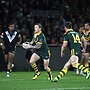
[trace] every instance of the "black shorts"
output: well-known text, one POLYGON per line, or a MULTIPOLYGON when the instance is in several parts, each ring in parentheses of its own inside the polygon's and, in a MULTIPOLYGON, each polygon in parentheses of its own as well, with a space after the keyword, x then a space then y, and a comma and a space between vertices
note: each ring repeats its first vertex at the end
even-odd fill
POLYGON ((27 50, 26 53, 25 57, 26 59, 27 61, 28 59, 28 63, 32 55, 32 51, 31 50, 27 50))
POLYGON ((5 47, 4 52, 4 54, 8 54, 8 52, 10 52, 15 54, 16 48, 17 47, 11 46, 7 47, 5 47))

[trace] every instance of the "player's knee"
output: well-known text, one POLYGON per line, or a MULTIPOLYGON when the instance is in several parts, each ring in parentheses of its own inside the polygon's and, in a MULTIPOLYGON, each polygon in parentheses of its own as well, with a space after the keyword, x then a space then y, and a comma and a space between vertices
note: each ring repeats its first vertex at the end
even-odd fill
POLYGON ((75 67, 75 63, 71 65, 73 66, 71 67, 75 67))
POLYGON ((32 64, 34 63, 33 60, 30 60, 29 63, 32 64))
POLYGON ((76 67, 76 64, 79 62, 73 62, 72 65, 72 67, 76 67))
POLYGON ((48 66, 44 65, 44 69, 47 70, 48 70, 48 66))
POLYGON ((67 65, 65 65, 64 68, 67 69, 70 67, 67 65))
POLYGON ((70 58, 71 61, 76 60, 77 61, 78 60, 78 56, 74 55, 73 54, 70 58))

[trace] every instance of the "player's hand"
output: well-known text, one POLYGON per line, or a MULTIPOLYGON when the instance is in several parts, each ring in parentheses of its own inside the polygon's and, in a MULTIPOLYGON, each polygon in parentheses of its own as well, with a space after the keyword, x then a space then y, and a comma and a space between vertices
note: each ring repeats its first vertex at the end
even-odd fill
POLYGON ((22 46, 24 49, 28 49, 32 47, 30 44, 24 43, 23 42, 22 46))
POLYGON ((2 45, 2 49, 5 49, 5 47, 6 46, 2 45))
POLYGON ((30 42, 27 41, 24 43, 32 45, 34 43, 32 41, 30 42))
POLYGON ((28 44, 31 43, 27 41, 24 43, 28 44))
POLYGON ((28 43, 31 45, 34 43, 32 41, 28 43))
POLYGON ((62 53, 61 51, 61 57, 65 56, 64 55, 63 51, 62 53))
POLYGON ((5 47, 3 43, 0 43, 1 48, 4 49, 5 49, 5 47))
POLYGON ((83 53, 85 53, 85 49, 83 47, 82 52, 83 53))

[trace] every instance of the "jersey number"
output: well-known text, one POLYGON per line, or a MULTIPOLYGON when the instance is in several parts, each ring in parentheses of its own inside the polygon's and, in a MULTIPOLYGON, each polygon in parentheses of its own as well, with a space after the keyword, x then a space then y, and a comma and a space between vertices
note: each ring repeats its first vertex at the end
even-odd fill
POLYGON ((72 34, 73 40, 74 38, 74 43, 80 43, 80 39, 78 34, 72 34))

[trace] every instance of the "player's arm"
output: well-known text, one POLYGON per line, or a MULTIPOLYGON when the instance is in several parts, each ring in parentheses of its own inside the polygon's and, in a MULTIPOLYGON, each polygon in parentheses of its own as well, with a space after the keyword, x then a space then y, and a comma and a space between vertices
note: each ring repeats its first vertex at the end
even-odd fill
POLYGON ((40 49, 42 45, 43 44, 39 44, 33 45, 35 46, 28 44, 30 43, 23 43, 22 46, 24 49, 35 49, 33 50, 40 49))
POLYGON ((20 44, 22 40, 22 38, 20 34, 19 34, 17 43, 16 44, 17 46, 20 45, 20 44))
POLYGON ((87 43, 87 42, 84 36, 81 37, 81 43, 82 41, 84 51, 86 51, 87 43))
POLYGON ((34 36, 33 38, 30 42, 26 41, 25 43, 32 45, 36 44, 35 43, 34 40, 34 36))
POLYGON ((0 38, 0 45, 2 48, 3 44, 1 37, 0 38))
POLYGON ((4 42, 2 39, 3 37, 4 36, 0 35, 0 47, 3 49, 5 49, 4 42))
POLYGON ((31 42, 28 43, 31 45, 35 44, 34 43, 34 41, 33 38, 31 42))
POLYGON ((30 45, 30 48, 33 49, 40 49, 43 43, 43 38, 40 38, 36 44, 37 45, 32 46, 34 45, 30 45))
POLYGON ((22 44, 23 48, 28 49, 35 49, 33 50, 40 49, 41 48, 43 43, 43 39, 40 39, 35 45, 31 44, 29 43, 31 42, 26 42, 22 44))
POLYGON ((33 46, 34 45, 30 45, 30 47, 28 48, 35 49, 40 49, 42 45, 42 42, 38 42, 37 44, 33 46))
POLYGON ((64 52, 68 44, 68 42, 67 41, 63 41, 63 43, 61 49, 61 58, 62 56, 63 58, 64 52))
POLYGON ((0 43, 2 43, 2 39, 0 35, 0 43))

